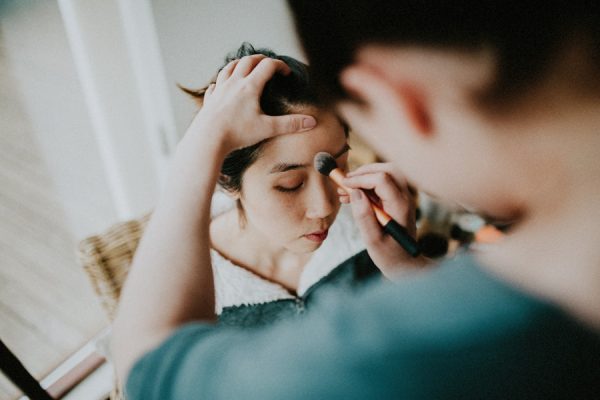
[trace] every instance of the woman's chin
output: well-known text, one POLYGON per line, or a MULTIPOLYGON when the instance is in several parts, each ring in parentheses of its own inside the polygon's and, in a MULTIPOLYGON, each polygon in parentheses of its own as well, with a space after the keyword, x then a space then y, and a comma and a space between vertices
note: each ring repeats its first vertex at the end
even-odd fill
POLYGON ((323 242, 319 243, 316 243, 312 242, 314 243, 309 243, 308 245, 310 249, 308 252, 313 252, 317 250, 322 246, 323 242))
POLYGON ((305 240, 307 247, 311 248, 312 250, 310 251, 315 251, 321 247, 324 244, 325 240, 319 241, 314 241, 307 239, 305 239, 305 240))
POLYGON ((303 237, 298 244, 293 247, 288 247, 289 250, 295 253, 300 254, 312 253, 320 248, 324 242, 323 241, 319 242, 313 241, 303 237))

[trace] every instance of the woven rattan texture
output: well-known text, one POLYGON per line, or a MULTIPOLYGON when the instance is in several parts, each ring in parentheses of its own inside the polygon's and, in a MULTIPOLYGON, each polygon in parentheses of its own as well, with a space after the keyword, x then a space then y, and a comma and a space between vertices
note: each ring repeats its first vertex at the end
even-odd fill
POLYGON ((102 305, 110 320, 114 319, 121 290, 143 231, 149 219, 149 214, 139 219, 123 222, 115 225, 102 234, 91 236, 80 242, 78 249, 78 257, 80 262, 92 283, 94 289, 100 300, 102 305))

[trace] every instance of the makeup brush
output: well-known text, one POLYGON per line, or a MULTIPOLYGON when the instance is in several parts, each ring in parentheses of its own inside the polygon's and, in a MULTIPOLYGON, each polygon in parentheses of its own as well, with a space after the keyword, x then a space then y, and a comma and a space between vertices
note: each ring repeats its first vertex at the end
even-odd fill
MULTIPOLYGON (((393 237, 402 247, 406 251, 413 257, 417 257, 420 253, 419 247, 416 241, 408 232, 405 228, 392 218, 382 209, 371 201, 371 206, 375 213, 376 218, 386 233, 393 237)), ((333 156, 326 152, 318 152, 314 158, 314 167, 320 173, 332 179, 337 185, 345 190, 349 195, 354 189, 350 188, 343 185, 342 181, 345 177, 345 173, 338 166, 333 156)))

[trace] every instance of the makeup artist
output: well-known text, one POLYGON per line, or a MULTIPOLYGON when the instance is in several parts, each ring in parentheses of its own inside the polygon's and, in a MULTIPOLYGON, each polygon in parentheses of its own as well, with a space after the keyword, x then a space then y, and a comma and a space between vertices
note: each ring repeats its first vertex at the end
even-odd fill
MULTIPOLYGON (((392 163, 386 167, 396 180, 382 178, 378 171, 364 171, 346 181, 347 186, 376 188, 384 199, 383 208, 392 216, 402 209, 401 198, 391 188, 405 179, 442 199, 463 204, 497 218, 517 221, 501 242, 443 263, 440 267, 393 283, 379 282, 355 298, 329 302, 305 318, 249 331, 213 325, 212 288, 208 256, 208 204, 220 158, 229 150, 275 134, 308 129, 316 122, 308 116, 264 117, 256 102, 262 86, 275 71, 287 72, 284 64, 257 57, 247 58, 225 69, 207 100, 206 112, 237 116, 208 126, 200 113, 179 148, 167 198, 163 199, 144 239, 125 290, 113 332, 115 362, 130 400, 175 399, 597 399, 600 392, 600 78, 600 7, 597 2, 520 1, 518 8, 506 1, 476 2, 390 2, 379 0, 322 0, 318 2, 289 0, 296 26, 324 100, 337 109, 377 152, 392 163), (191 175, 185 172, 202 156, 215 170, 191 175), (220 93, 219 85, 240 88, 220 93)), ((398 265, 408 261, 383 235, 363 193, 355 190, 349 200, 375 263, 398 265)))

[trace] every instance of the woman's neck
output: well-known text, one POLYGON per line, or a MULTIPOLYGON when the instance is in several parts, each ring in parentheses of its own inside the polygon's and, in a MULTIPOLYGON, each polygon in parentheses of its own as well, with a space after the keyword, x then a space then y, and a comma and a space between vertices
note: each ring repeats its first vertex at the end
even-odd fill
POLYGON ((272 246, 270 241, 258 230, 248 223, 241 223, 238 211, 233 209, 220 216, 216 222, 218 226, 215 230, 215 235, 212 246, 233 262, 266 279, 282 285, 292 292, 296 292, 302 271, 312 254, 296 254, 280 246, 272 246))

